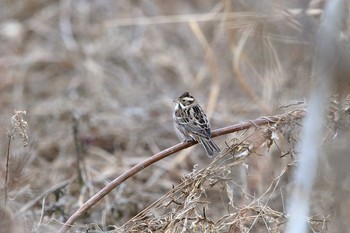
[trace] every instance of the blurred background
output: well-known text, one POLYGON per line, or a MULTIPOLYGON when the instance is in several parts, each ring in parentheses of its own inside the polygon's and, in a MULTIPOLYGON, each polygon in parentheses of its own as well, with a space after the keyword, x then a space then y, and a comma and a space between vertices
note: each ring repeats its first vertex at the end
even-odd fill
MULTIPOLYGON (((11 149, 9 192, 9 203, 1 212, 3 219, 16 219, 11 229, 33 229, 39 232, 55 232, 71 213, 91 196, 124 171, 154 154, 179 142, 172 125, 173 100, 185 91, 190 91, 207 111, 213 129, 264 116, 287 112, 279 106, 304 102, 308 97, 312 79, 312 64, 315 38, 323 11, 324 1, 255 1, 226 0, 220 1, 164 1, 58 0, 36 0, 20 1, 2 0, 0 4, 0 142, 1 154, 5 155, 8 147, 7 129, 11 126, 11 118, 15 109, 27 111, 29 145, 25 149, 19 139, 12 142, 11 149), (85 166, 83 174, 84 185, 82 189, 76 178, 78 166, 85 166), (82 156, 78 165, 77 153, 82 156), (75 141, 73 129, 77 130, 75 141)), ((92 208, 82 223, 95 223, 101 226, 112 224, 121 225, 180 182, 182 177, 192 171, 195 163, 202 167, 211 162, 200 146, 195 146, 163 160, 133 177, 109 195, 96 207, 92 208)), ((260 173, 283 167, 293 159, 287 156, 276 162, 270 161, 250 173, 258 178, 260 173)), ((347 51, 348 25, 348 15, 343 21, 341 38, 347 51)), ((223 148, 235 135, 229 135, 214 139, 223 148)), ((1 178, 5 173, 5 156, 1 156, 1 178)), ((255 185, 268 185, 275 176, 271 175, 267 182, 255 185)), ((251 157, 262 160, 261 156, 251 157)))

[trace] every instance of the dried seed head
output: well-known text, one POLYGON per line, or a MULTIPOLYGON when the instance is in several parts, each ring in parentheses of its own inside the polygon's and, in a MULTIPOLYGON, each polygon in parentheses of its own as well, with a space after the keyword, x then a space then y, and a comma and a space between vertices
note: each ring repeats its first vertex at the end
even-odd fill
POLYGON ((24 115, 26 115, 26 111, 13 110, 15 114, 11 117, 11 122, 12 126, 11 130, 8 131, 8 136, 11 137, 18 137, 22 139, 24 147, 26 147, 28 144, 28 136, 27 134, 28 126, 27 122, 23 119, 24 115))

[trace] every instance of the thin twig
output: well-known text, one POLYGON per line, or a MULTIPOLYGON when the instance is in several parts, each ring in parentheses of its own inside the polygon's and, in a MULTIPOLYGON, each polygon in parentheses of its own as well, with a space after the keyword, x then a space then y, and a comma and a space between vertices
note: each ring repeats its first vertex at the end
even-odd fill
MULTIPOLYGON (((119 18, 115 20, 107 20, 104 24, 105 27, 120 27, 124 26, 147 25, 167 24, 180 23, 187 23, 193 21, 197 22, 220 21, 224 18, 232 20, 239 19, 250 19, 258 21, 258 20, 270 17, 274 18, 276 20, 285 20, 285 15, 276 13, 268 15, 258 15, 254 12, 230 12, 214 13, 209 13, 195 14, 167 15, 163 15, 151 17, 145 17, 119 18)), ((306 15, 317 16, 322 14, 323 9, 306 9, 308 10, 300 9, 286 9, 290 15, 297 16, 302 12, 305 12, 306 15)))
POLYGON ((45 211, 45 206, 46 196, 45 196, 42 201, 42 205, 40 218, 37 226, 35 230, 33 231, 36 232, 39 230, 39 229, 42 223, 43 218, 45 211))
POLYGON ((4 201, 4 205, 8 204, 7 203, 8 193, 8 185, 9 169, 9 165, 10 153, 10 149, 12 136, 10 135, 8 135, 8 144, 6 160, 6 164, 5 179, 5 186, 4 190, 5 194, 4 201))
MULTIPOLYGON (((65 233, 75 222, 75 221, 100 200, 123 182, 137 173, 158 161, 168 156, 198 143, 194 141, 189 142, 182 142, 178 144, 164 150, 152 156, 131 168, 112 181, 97 193, 88 200, 74 213, 70 217, 62 227, 58 233, 65 233)), ((259 118, 253 121, 248 121, 219 129, 212 131, 212 137, 220 136, 247 129, 253 126, 259 126, 271 123, 274 123, 287 116, 288 115, 293 115, 298 118, 303 118, 305 114, 305 110, 295 110, 295 111, 284 114, 261 118, 259 118)))

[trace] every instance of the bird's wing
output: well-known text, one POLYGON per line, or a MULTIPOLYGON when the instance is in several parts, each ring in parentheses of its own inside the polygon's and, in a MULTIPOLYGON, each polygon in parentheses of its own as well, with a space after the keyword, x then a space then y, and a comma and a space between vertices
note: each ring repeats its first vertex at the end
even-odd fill
POLYGON ((187 110, 187 114, 183 114, 185 115, 176 119, 177 123, 181 125, 190 133, 209 139, 211 136, 210 125, 208 120, 203 110, 198 106, 193 106, 193 107, 187 110))

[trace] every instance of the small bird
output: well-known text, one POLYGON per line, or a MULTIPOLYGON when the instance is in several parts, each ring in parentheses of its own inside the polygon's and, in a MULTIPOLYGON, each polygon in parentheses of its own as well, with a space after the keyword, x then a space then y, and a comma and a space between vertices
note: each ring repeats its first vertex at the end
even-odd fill
POLYGON ((208 157, 212 157, 213 154, 220 152, 219 147, 215 144, 211 138, 211 131, 210 124, 205 113, 196 100, 189 92, 185 92, 174 101, 176 104, 174 111, 173 117, 174 127, 176 132, 181 140, 188 141, 193 139, 198 142, 202 144, 208 157))

